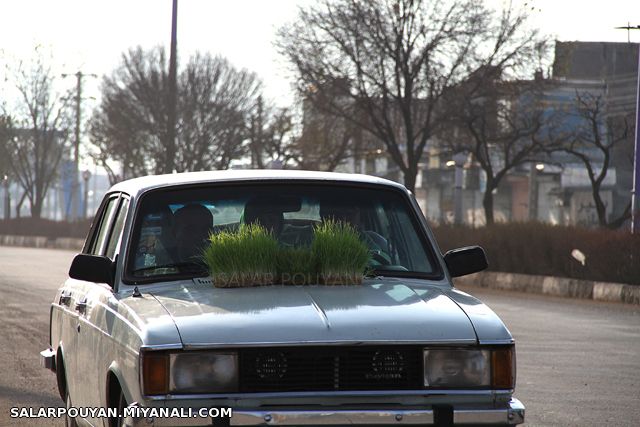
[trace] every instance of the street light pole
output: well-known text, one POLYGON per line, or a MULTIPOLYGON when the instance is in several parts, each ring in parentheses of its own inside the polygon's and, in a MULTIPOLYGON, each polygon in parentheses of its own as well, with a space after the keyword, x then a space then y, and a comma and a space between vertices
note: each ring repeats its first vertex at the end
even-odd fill
MULTIPOLYGON (((636 111, 635 134, 634 163, 634 178, 632 194, 632 216, 631 233, 640 233, 640 198, 638 193, 640 192, 640 110, 640 45, 639 43, 638 62, 638 77, 637 88, 636 111)), ((636 29, 640 29, 639 25, 636 29)))
POLYGON ((462 225, 464 221, 463 214, 463 186, 464 172, 463 167, 467 159, 467 154, 463 153, 457 153, 453 156, 453 160, 455 163, 454 188, 454 225, 462 225))
MULTIPOLYGON (((638 75, 636 99, 635 143, 634 148, 634 165, 631 213, 631 233, 640 233, 640 148, 640 43, 638 46, 638 75)), ((630 30, 640 30, 640 25, 632 26, 628 23, 626 27, 616 27, 616 29, 623 29, 627 30, 628 36, 628 40, 630 43, 630 30)))
POLYGON ((5 174, 3 179, 5 196, 4 207, 4 219, 6 220, 10 219, 11 214, 10 213, 10 203, 9 182, 9 177, 5 174))
MULTIPOLYGON (((76 220, 81 218, 80 191, 79 174, 79 151, 81 135, 81 119, 82 85, 82 81, 85 76, 97 77, 97 74, 87 74, 79 71, 74 74, 76 78, 76 94, 75 98, 76 104, 76 117, 75 130, 74 153, 74 163, 71 194, 71 220, 76 220)), ((62 74, 62 77, 66 77, 70 74, 62 74)))
POLYGON ((74 174, 72 184, 73 194, 72 199, 74 202, 72 206, 73 213, 71 218, 76 221, 80 216, 79 184, 78 180, 79 166, 80 127, 81 121, 81 105, 82 79, 83 75, 79 70, 76 74, 77 83, 76 94, 76 117, 75 132, 74 155, 74 174))
POLYGON ((88 205, 88 182, 91 176, 91 172, 89 170, 85 170, 82 172, 82 176, 84 183, 84 190, 83 199, 84 203, 83 208, 83 213, 82 218, 85 219, 89 216, 87 215, 88 205))
POLYGON ((165 156, 164 173, 172 173, 175 167, 176 143, 175 144, 176 123, 177 83, 177 0, 173 0, 172 13, 172 19, 171 40, 169 66, 169 85, 167 97, 167 104, 168 117, 165 156))

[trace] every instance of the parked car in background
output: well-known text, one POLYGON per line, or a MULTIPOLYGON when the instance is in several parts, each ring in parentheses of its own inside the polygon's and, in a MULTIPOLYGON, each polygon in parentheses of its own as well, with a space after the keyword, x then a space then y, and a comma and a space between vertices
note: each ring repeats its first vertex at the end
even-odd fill
POLYGON ((43 364, 55 372, 60 394, 68 407, 116 408, 127 417, 92 415, 66 421, 83 425, 381 425, 512 425, 524 422, 524 407, 513 395, 516 377, 514 340, 504 324, 491 310, 475 298, 452 287, 452 278, 479 271, 488 265, 480 247, 468 247, 441 254, 413 196, 400 184, 369 176, 297 171, 225 171, 152 176, 125 181, 112 187, 102 202, 81 253, 74 258, 67 281, 60 287, 51 305, 50 346, 41 353, 43 364), (273 285, 223 289, 216 287, 199 255, 210 234, 235 231, 244 224, 260 223, 285 247, 299 247, 310 244, 316 226, 329 219, 350 223, 370 249, 370 262, 362 284, 331 286, 319 284, 300 286, 273 285), (170 413, 132 411, 136 409, 192 409, 188 419, 169 417, 170 413), (233 411, 229 419, 216 418, 216 409, 233 411))

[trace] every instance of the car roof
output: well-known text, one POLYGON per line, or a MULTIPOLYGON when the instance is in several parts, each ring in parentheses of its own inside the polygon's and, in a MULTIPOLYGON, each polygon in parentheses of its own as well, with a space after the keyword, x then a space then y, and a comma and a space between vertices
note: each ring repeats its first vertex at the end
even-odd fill
POLYGON ((360 174, 293 170, 257 170, 233 170, 192 172, 158 175, 151 175, 123 181, 114 185, 109 192, 124 192, 132 196, 154 189, 179 185, 232 181, 262 181, 266 180, 319 181, 349 182, 354 183, 386 185, 406 190, 404 186, 398 183, 378 177, 360 174))

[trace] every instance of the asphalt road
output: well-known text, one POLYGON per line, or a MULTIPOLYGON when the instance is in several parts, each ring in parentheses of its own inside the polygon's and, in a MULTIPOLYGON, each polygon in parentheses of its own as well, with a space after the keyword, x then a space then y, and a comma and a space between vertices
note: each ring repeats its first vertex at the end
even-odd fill
MULTIPOLYGON (((640 308, 635 306, 591 302, 512 293, 467 289, 473 294, 481 298, 501 316, 516 338, 518 371, 516 396, 526 404, 526 426, 640 426, 640 308)), ((26 419, 13 419, 9 417, 11 407, 48 407, 62 405, 56 390, 54 375, 39 366, 38 352, 47 346, 49 305, 55 291, 66 275, 73 253, 69 251, 0 247, 0 426, 63 426, 62 420, 26 419)))

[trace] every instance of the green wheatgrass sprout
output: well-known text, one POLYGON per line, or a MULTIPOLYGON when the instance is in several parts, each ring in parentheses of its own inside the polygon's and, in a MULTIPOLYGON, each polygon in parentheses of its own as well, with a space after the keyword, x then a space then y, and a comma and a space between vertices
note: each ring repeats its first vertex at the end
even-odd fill
POLYGON ((236 231, 232 232, 224 231, 210 236, 210 245, 204 249, 203 258, 208 267, 215 285, 220 287, 241 286, 248 286, 273 283, 277 270, 278 244, 275 238, 262 226, 255 224, 243 225, 236 231))
POLYGON ((362 282, 362 278, 370 259, 370 254, 367 246, 361 239, 358 232, 348 223, 332 221, 328 220, 315 227, 314 238, 311 249, 317 262, 319 275, 325 284, 358 284, 362 282))
POLYGON ((279 283, 299 285, 315 284, 319 281, 325 284, 334 285, 360 284, 370 259, 368 247, 361 239, 357 231, 349 224, 340 222, 326 221, 314 228, 314 239, 310 247, 281 247, 271 233, 258 224, 243 225, 236 231, 224 231, 210 236, 210 244, 202 253, 216 287, 234 287, 272 284, 277 279, 279 283))
POLYGON ((278 253, 278 275, 279 279, 282 284, 304 285, 315 282, 317 278, 316 260, 314 254, 309 247, 294 248, 292 247, 281 247, 278 253))

